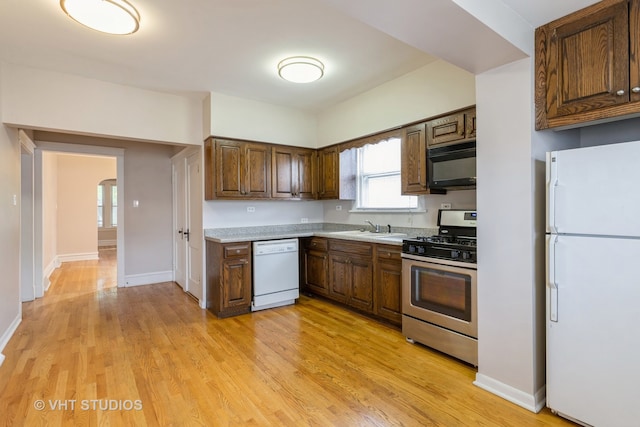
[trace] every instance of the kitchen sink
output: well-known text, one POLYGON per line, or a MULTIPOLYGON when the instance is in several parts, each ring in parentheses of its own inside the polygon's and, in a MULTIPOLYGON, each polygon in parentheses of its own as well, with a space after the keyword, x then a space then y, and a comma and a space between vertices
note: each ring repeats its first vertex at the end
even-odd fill
POLYGON ((373 233, 375 232, 364 230, 366 231, 356 230, 351 230, 347 231, 343 231, 331 232, 330 234, 334 235, 338 235, 358 237, 377 238, 382 239, 393 238, 406 237, 406 234, 402 233, 373 233))

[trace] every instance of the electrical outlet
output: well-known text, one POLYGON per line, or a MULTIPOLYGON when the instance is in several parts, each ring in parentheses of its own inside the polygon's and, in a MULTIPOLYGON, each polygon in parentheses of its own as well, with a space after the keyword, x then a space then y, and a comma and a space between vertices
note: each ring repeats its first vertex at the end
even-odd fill
POLYGON ((340 211, 342 210, 342 206, 340 205, 336 205, 336 211, 340 211))
POLYGON ((443 209, 451 209, 452 206, 451 203, 441 203, 440 208, 443 209))
POLYGON ((301 218, 301 223, 308 223, 309 219, 308 221, 308 218, 301 218))
POLYGON ((247 212, 250 213, 254 213, 255 211, 255 207, 251 206, 248 206, 247 208, 247 212))

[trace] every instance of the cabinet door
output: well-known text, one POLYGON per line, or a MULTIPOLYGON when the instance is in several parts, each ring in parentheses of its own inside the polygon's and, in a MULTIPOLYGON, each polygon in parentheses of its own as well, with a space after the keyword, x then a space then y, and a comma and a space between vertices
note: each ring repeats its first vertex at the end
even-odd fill
POLYGON ((259 143, 244 143, 244 162, 245 170, 243 186, 243 195, 252 198, 271 198, 271 146, 259 143))
POLYGON ((401 170, 402 194, 427 194, 427 157, 425 137, 426 129, 426 125, 424 123, 404 128, 401 146, 401 170))
POLYGON ((325 295, 329 293, 327 273, 329 269, 327 253, 308 249, 305 251, 304 268, 304 284, 309 291, 325 295))
MULTIPOLYGON (((623 113, 625 105, 630 100, 629 91, 629 17, 628 2, 623 0, 618 2, 611 1, 598 3, 536 29, 536 128, 540 129, 608 117, 623 113), (624 108, 617 113, 616 108, 624 108)), ((638 16, 631 17, 635 27, 638 16)))
POLYGON ((296 198, 312 200, 317 198, 316 165, 316 158, 314 150, 301 150, 296 153, 295 164, 295 175, 297 179, 294 179, 294 183, 298 186, 295 190, 296 198))
POLYGON ((337 301, 344 303, 347 303, 349 296, 349 290, 351 286, 351 267, 349 258, 346 256, 335 254, 329 254, 329 273, 330 277, 329 282, 329 296, 337 301))
POLYGON ((215 191, 216 197, 238 197, 242 195, 243 164, 242 143, 238 141, 215 140, 215 191))
POLYGON ((554 28, 549 47, 548 72, 547 114, 549 118, 571 114, 629 101, 629 76, 628 13, 627 2, 621 2, 598 12, 554 28))
POLYGON ((222 312, 226 309, 232 309, 242 307, 250 307, 251 301, 251 267, 248 258, 240 257, 236 258, 231 258, 223 260, 223 273, 221 286, 222 304, 222 312))
POLYGON ((401 324, 401 294, 402 290, 401 285, 401 251, 399 247, 378 246, 377 251, 376 275, 374 284, 375 292, 375 314, 399 325, 401 324))
POLYGON ((373 263, 371 258, 357 257, 351 257, 349 261, 351 273, 351 286, 348 304, 363 311, 373 312, 373 263))
POLYGON ((465 114, 465 139, 475 139, 476 137, 477 124, 476 117, 476 110, 474 109, 466 113, 465 114))
POLYGON ((319 171, 318 169, 319 181, 319 199, 338 199, 339 195, 339 155, 337 146, 322 150, 318 153, 319 171))
POLYGON ((294 151, 285 147, 274 147, 272 151, 272 192, 271 196, 274 198, 280 198, 289 199, 294 197, 296 190, 296 184, 295 182, 297 165, 294 151))
POLYGON ((465 117, 464 113, 457 113, 451 115, 432 120, 427 123, 427 134, 426 143, 429 148, 441 144, 460 141, 465 139, 465 117))

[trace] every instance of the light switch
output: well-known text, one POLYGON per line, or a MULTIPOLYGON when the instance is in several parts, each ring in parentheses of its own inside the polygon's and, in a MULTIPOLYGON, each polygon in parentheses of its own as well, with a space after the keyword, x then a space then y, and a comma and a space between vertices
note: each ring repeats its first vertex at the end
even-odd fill
POLYGON ((133 200, 133 207, 135 208, 139 207, 139 200, 133 200))
POLYGON ((12 202, 13 206, 17 206, 17 195, 15 194, 13 195, 12 196, 12 202))

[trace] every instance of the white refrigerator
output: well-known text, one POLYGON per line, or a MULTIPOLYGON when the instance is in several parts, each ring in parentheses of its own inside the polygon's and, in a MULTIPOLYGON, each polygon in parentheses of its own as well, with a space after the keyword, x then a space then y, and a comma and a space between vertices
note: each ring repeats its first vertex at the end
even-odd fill
POLYGON ((551 152, 547 154, 547 280, 546 295, 547 407, 560 415, 585 425, 615 427, 640 426, 640 141, 551 152))

